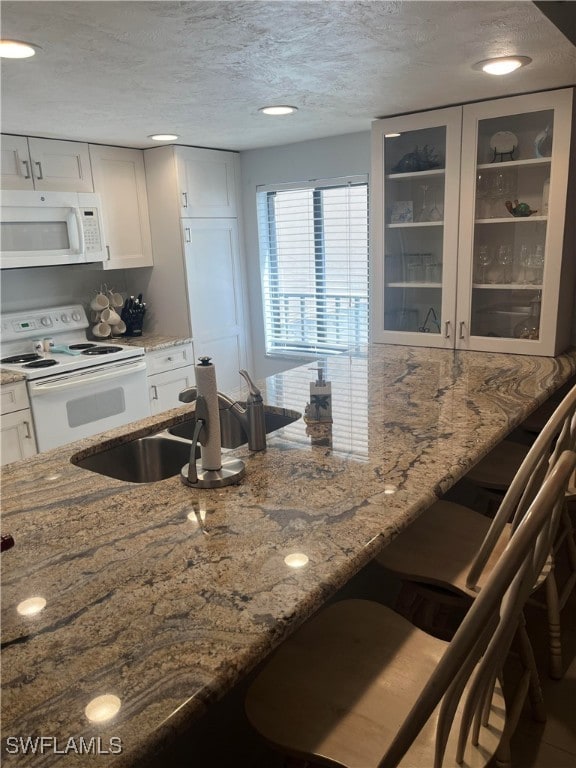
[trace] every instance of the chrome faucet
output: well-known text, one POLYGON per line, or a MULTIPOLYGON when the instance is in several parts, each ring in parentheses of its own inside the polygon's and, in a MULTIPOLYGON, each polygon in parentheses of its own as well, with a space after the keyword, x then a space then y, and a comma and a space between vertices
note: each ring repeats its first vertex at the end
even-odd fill
MULTIPOLYGON (((229 410, 238 422, 248 437, 248 448, 253 451, 261 451, 266 449, 266 435, 264 405, 260 389, 256 386, 246 370, 242 369, 238 372, 246 380, 249 390, 245 408, 237 401, 222 393, 217 393, 220 410, 229 410)), ((179 397, 180 402, 190 403, 197 399, 197 387, 191 387, 180 392, 179 397)))

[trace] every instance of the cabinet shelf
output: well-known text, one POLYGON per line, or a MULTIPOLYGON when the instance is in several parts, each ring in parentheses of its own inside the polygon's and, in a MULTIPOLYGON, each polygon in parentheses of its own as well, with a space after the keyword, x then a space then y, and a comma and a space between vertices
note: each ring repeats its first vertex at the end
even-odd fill
POLYGON ((385 176, 386 180, 396 180, 417 179, 437 177, 441 177, 445 176, 445 169, 431 169, 433 170, 399 173, 390 173, 385 176))
POLYGON ((423 288, 431 288, 440 289, 443 285, 439 282, 389 282, 391 283, 386 283, 386 287, 395 288, 414 288, 418 289, 423 288))
POLYGON ((510 168, 520 167, 550 165, 552 160, 549 156, 544 158, 535 158, 520 160, 513 160, 501 162, 477 164, 477 170, 484 170, 510 168))
POLYGON ((407 222, 391 223, 386 225, 386 227, 391 229, 400 228, 411 228, 434 227, 443 226, 444 222, 442 221, 432 221, 428 222, 407 222))
POLYGON ((514 223, 539 222, 543 222, 547 221, 547 216, 539 215, 541 216, 519 217, 499 217, 484 219, 475 219, 475 224, 498 224, 503 223, 507 224, 514 223))
POLYGON ((518 283, 478 283, 474 282, 471 286, 475 289, 502 290, 527 291, 533 291, 542 290, 542 284, 518 283))

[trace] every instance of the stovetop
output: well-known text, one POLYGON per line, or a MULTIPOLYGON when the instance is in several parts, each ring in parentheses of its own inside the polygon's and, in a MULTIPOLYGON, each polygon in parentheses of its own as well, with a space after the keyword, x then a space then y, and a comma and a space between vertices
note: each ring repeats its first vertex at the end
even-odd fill
POLYGON ((144 349, 118 343, 115 338, 98 341, 87 340, 86 333, 89 324, 84 308, 80 305, 75 305, 5 314, 1 317, 2 333, 2 346, 0 356, 0 367, 22 373, 28 379, 44 378, 140 357, 144 355, 144 349))

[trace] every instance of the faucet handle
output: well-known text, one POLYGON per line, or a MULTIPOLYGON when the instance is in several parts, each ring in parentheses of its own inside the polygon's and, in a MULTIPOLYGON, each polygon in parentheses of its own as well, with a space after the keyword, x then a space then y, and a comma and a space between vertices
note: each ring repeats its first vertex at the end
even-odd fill
POLYGON ((239 373, 246 381, 248 385, 249 389, 250 395, 249 401, 254 401, 262 398, 260 389, 256 386, 248 373, 245 369, 240 369, 239 373))
POLYGON ((183 390, 179 393, 178 398, 180 402, 186 403, 194 402, 197 398, 197 387, 191 387, 183 390))

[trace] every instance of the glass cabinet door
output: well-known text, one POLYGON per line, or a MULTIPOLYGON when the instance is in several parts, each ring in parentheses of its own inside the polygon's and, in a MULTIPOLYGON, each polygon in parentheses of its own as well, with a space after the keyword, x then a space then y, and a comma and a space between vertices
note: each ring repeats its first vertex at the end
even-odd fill
POLYGON ((460 120, 461 108, 456 108, 383 121, 378 127, 378 162, 382 180, 380 186, 382 201, 372 201, 383 211, 380 247, 376 247, 383 257, 378 265, 380 276, 375 278, 372 299, 376 311, 373 315, 373 339, 395 343, 420 344, 427 346, 453 346, 454 300, 456 268, 460 120))
POLYGON ((460 260, 463 264, 467 252, 471 254, 469 268, 461 270, 459 293, 469 301, 466 312, 458 310, 459 325, 457 337, 458 346, 497 351, 518 351, 534 354, 546 354, 541 343, 546 335, 554 337, 555 329, 543 327, 544 317, 554 317, 558 310, 558 286, 562 256, 563 215, 565 199, 556 198, 553 221, 551 183, 558 185, 559 173, 554 159, 558 149, 563 152, 569 132, 569 118, 563 122, 551 98, 555 94, 537 94, 528 96, 464 107, 460 260))

